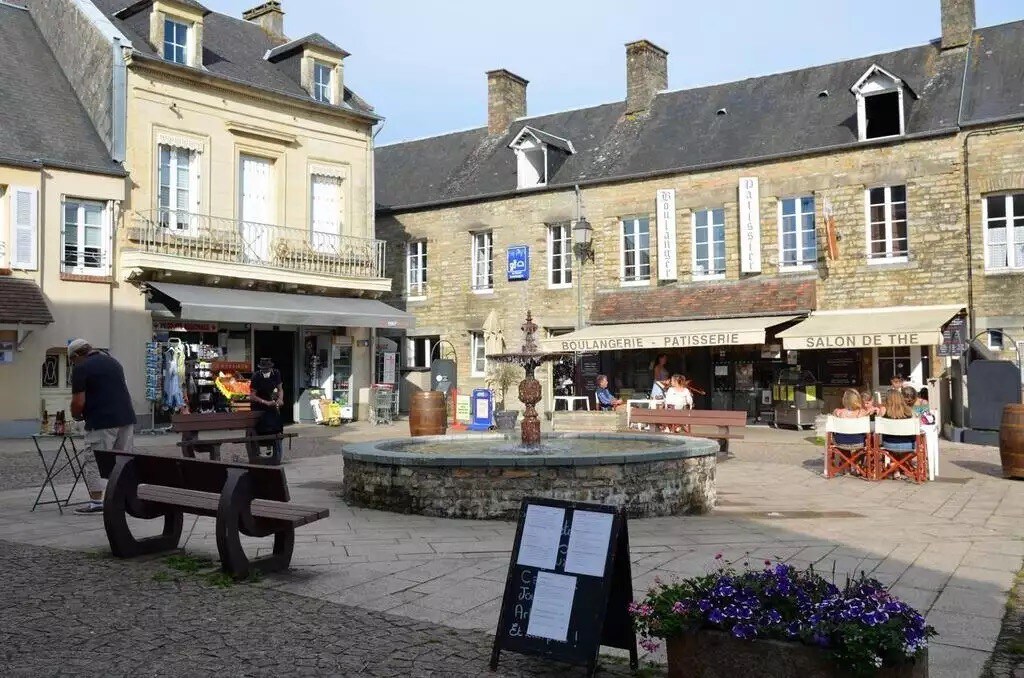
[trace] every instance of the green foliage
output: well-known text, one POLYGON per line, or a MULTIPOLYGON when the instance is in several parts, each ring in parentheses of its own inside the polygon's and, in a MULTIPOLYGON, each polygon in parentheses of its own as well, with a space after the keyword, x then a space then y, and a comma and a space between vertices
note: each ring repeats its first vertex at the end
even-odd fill
POLYGON ((190 574, 198 573, 201 570, 211 568, 214 564, 209 558, 199 558, 186 554, 176 555, 168 556, 164 561, 169 568, 190 574))
POLYGON ((488 372, 486 380, 489 387, 496 390, 496 393, 500 394, 497 405, 497 409, 505 409, 506 398, 508 390, 519 383, 524 377, 524 373, 521 367, 508 363, 500 363, 493 363, 488 372))

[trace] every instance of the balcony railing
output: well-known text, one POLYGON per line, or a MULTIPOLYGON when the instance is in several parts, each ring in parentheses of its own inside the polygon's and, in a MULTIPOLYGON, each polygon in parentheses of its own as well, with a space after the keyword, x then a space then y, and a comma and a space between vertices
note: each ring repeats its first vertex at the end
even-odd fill
POLYGON ((376 279, 384 278, 385 264, 385 242, 381 240, 331 234, 261 223, 247 222, 173 210, 152 210, 135 214, 128 231, 129 249, 187 259, 259 266, 265 268, 349 278, 376 279))

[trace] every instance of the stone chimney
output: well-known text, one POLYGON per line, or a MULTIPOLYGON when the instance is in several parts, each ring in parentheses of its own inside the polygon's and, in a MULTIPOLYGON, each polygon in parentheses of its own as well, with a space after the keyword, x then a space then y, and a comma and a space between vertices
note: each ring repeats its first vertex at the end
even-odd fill
POLYGON ((526 93, 528 81, 504 69, 487 71, 488 95, 488 135, 504 134, 515 119, 525 116, 527 112, 526 93))
POLYGON ((626 60, 627 80, 626 113, 631 114, 647 110, 658 92, 667 88, 667 60, 668 52, 647 40, 643 39, 626 44, 626 60))
POLYGON ((948 49, 963 46, 968 44, 972 36, 976 21, 975 6, 975 0, 941 0, 941 24, 942 28, 941 49, 948 49))
POLYGON ((284 26, 284 13, 279 0, 268 0, 267 2, 248 10, 244 11, 242 15, 243 19, 257 24, 266 32, 274 37, 285 39, 284 26))

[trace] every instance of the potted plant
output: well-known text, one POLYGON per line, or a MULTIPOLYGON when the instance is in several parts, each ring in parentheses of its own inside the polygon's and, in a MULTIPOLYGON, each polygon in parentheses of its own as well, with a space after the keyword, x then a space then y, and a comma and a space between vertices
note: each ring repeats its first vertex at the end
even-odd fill
POLYGON ((500 395, 496 403, 494 416, 496 428, 500 430, 514 430, 519 411, 505 409, 507 391, 520 382, 523 376, 521 368, 510 363, 496 363, 488 372, 488 384, 495 392, 496 396, 500 395))
POLYGON ((778 677, 857 676, 927 677, 927 640, 936 633, 918 612, 895 597, 881 584, 862 575, 839 588, 811 569, 800 571, 791 566, 764 561, 764 569, 736 571, 728 562, 712 573, 668 584, 657 581, 642 601, 629 605, 644 650, 657 650, 658 638, 667 641, 668 676, 753 675, 778 677))

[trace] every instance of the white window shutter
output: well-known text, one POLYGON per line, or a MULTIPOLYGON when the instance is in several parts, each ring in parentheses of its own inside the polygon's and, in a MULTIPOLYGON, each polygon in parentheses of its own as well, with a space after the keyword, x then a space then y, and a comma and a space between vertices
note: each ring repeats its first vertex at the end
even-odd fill
POLYGON ((37 257, 38 245, 38 223, 37 190, 33 188, 21 187, 12 187, 10 191, 12 216, 11 221, 11 268, 34 270, 38 267, 37 257))

